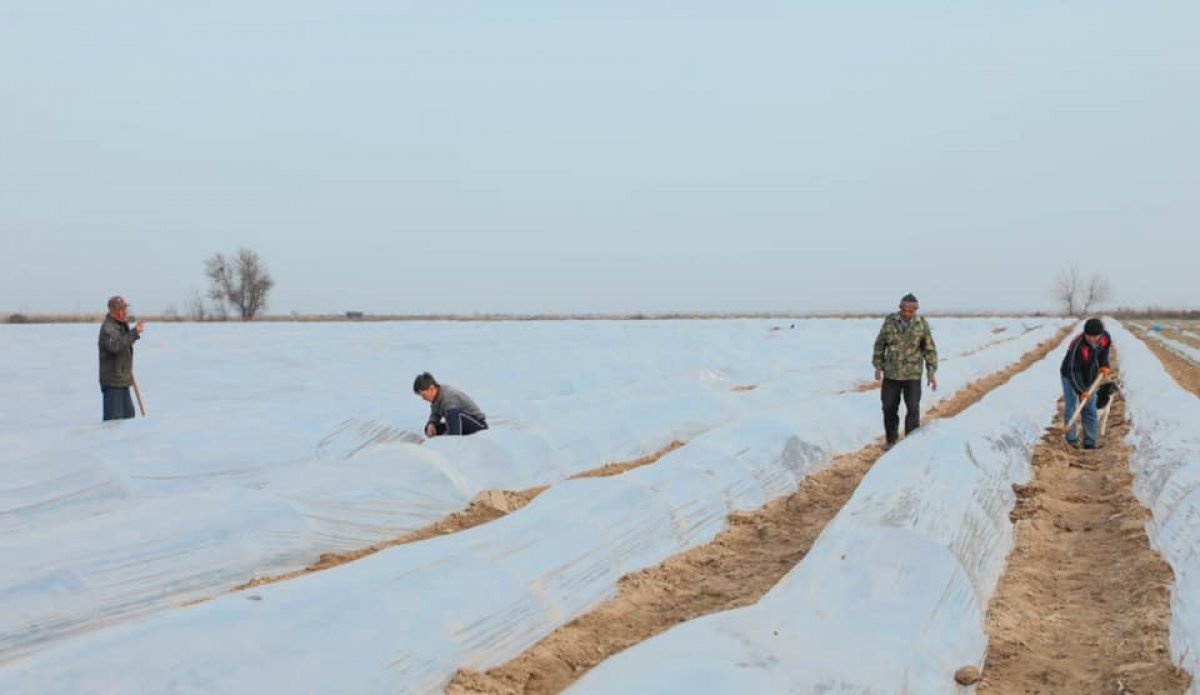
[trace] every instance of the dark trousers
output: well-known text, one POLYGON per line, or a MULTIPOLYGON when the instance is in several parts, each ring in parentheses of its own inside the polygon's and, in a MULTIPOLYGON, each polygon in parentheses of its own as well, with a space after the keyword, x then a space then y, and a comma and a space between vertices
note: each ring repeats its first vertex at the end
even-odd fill
POLYGON ((127 419, 135 417, 134 406, 129 387, 101 387, 103 400, 103 420, 127 419))
POLYGON ((445 412, 445 422, 437 423, 435 427, 438 435, 469 435, 479 431, 488 429, 486 421, 477 419, 459 409, 451 408, 445 412))
POLYGON ((899 406, 902 396, 905 406, 905 434, 907 435, 919 428, 920 419, 919 406, 921 395, 921 379, 909 380, 896 380, 884 378, 881 387, 881 396, 884 426, 886 439, 889 444, 893 444, 898 440, 899 406))

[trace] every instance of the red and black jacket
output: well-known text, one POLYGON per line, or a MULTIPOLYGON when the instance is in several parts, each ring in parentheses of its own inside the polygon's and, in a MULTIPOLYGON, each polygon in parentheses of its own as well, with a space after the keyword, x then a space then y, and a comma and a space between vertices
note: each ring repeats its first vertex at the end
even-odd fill
POLYGON ((1112 342, 1111 337, 1106 330, 1100 335, 1100 339, 1094 347, 1088 344, 1082 333, 1073 338, 1060 368, 1061 375, 1070 381, 1076 393, 1083 393, 1095 380, 1101 367, 1109 367, 1109 352, 1112 342))

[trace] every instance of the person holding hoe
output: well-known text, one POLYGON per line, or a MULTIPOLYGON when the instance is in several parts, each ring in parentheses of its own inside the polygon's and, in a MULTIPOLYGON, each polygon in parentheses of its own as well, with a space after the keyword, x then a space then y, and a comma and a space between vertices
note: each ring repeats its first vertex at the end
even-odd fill
POLYGON ((919 406, 922 388, 921 380, 924 365, 928 371, 928 383, 931 389, 937 390, 936 372, 938 364, 938 357, 930 325, 923 317, 916 316, 919 305, 915 296, 910 293, 901 298, 898 312, 888 315, 884 320, 874 344, 872 361, 875 368, 875 381, 881 381, 881 398, 886 442, 884 447, 889 450, 898 441, 899 407, 902 397, 905 405, 905 436, 911 434, 920 424, 919 406))
POLYGON ((136 387, 133 372, 133 344, 139 340, 144 329, 144 322, 138 320, 132 328, 129 324, 128 304, 122 296, 116 295, 107 300, 108 312, 99 330, 99 378, 103 402, 103 420, 127 419, 135 417, 134 405, 130 393, 130 386, 136 387))
POLYGON ((1063 416, 1066 444, 1076 446, 1078 442, 1077 429, 1074 425, 1076 411, 1082 402, 1083 449, 1095 449, 1097 444, 1097 411, 1096 386, 1111 373, 1109 357, 1112 340, 1100 319, 1092 317, 1085 322, 1083 332, 1072 339, 1060 368, 1063 390, 1064 407, 1063 416))

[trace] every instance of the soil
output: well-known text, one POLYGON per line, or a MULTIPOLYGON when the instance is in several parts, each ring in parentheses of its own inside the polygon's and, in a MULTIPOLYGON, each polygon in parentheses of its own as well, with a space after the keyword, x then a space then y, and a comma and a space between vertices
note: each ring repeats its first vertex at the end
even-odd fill
MULTIPOLYGON (((993 346, 997 344, 1014 340, 1034 330, 1037 330, 1037 327, 1027 328, 1019 334, 996 339, 977 348, 958 353, 955 357, 963 357, 971 355, 993 346)), ((864 381, 848 389, 842 391, 839 393, 858 392, 865 392, 877 390, 881 387, 881 382, 877 381, 864 381)), ((996 327, 991 330, 991 334, 999 334, 1009 330, 1005 327, 996 327)))
POLYGON ((1122 442, 1129 429, 1122 398, 1113 400, 1106 433, 1099 438, 1097 450, 1082 450, 1065 444, 1060 413, 1033 454, 1034 477, 1027 486, 1014 486, 1019 501, 1010 516, 1015 524, 1015 546, 989 608, 986 627, 990 645, 978 693, 1066 694, 1125 693, 1185 693, 1191 678, 1170 661, 1168 646, 1172 570, 1150 546, 1144 528, 1151 514, 1133 497, 1128 459, 1131 449, 1122 442))
MULTIPOLYGON (((1115 399, 1107 428, 1097 450, 1087 451, 1066 447, 1056 418, 1033 455, 1034 477, 1029 485, 1014 487, 1019 499, 1011 515, 1015 528, 1015 546, 988 612, 989 652, 980 674, 979 693, 1184 693, 1191 678, 1170 662, 1167 643, 1171 570, 1149 546, 1143 527, 1150 514, 1131 496, 1123 399, 1115 399)), ((658 566, 622 578, 618 597, 565 625, 511 661, 487 672, 461 670, 447 688, 447 693, 559 693, 604 659, 688 619, 754 603, 804 556, 821 531, 845 503, 883 450, 880 442, 834 460, 830 466, 805 480, 797 492, 756 512, 730 516, 730 527, 711 543, 673 557, 658 566)), ((521 508, 546 488, 517 491, 490 490, 481 494, 467 509, 423 530, 349 553, 327 554, 308 568, 283 575, 256 579, 238 589, 281 580, 343 564, 388 547, 472 528, 521 508)), ((955 415, 1056 347, 1066 335, 1066 328, 1009 369, 966 386, 926 416, 926 421, 955 415)), ((1200 397, 1200 367, 1151 341, 1144 341, 1180 386, 1200 397)), ((684 443, 675 442, 661 451, 634 461, 612 463, 575 477, 615 475, 655 461, 684 443)))
POLYGON ((1158 358, 1170 376, 1184 389, 1200 397, 1200 365, 1191 362, 1185 358, 1166 348, 1156 341, 1143 339, 1142 341, 1158 358))
MULTIPOLYGON (((624 577, 618 584, 618 596, 558 629, 509 662, 486 672, 460 670, 445 691, 451 694, 486 693, 511 695, 561 692, 597 664, 612 655, 686 620, 754 603, 805 555, 822 530, 845 504, 861 480, 884 451, 881 442, 835 459, 830 466, 806 478, 794 495, 774 501, 758 512, 732 515, 729 528, 710 543, 674 556, 659 565, 624 577)), ((1065 328, 1009 368, 966 386, 926 415, 925 422, 940 417, 952 417, 1047 354, 1061 343, 1069 329, 1065 328)))
POLYGON ((571 479, 614 476, 635 468, 655 462, 668 453, 683 446, 684 442, 674 440, 666 447, 647 456, 627 462, 607 464, 599 468, 572 476, 571 479))
MULTIPOLYGON (((542 486, 518 491, 498 490, 486 490, 477 495, 465 510, 455 513, 436 523, 418 530, 362 548, 340 553, 323 553, 317 561, 302 569, 276 575, 255 578, 232 589, 236 591, 295 578, 310 573, 324 570, 357 560, 387 548, 463 531, 499 518, 522 508, 548 487, 542 486)), ((684 445, 677 439, 662 449, 651 454, 631 461, 610 463, 593 470, 578 474, 572 478, 601 477, 616 475, 634 468, 653 463, 668 453, 684 445)), ((204 602, 206 598, 191 603, 204 602)))

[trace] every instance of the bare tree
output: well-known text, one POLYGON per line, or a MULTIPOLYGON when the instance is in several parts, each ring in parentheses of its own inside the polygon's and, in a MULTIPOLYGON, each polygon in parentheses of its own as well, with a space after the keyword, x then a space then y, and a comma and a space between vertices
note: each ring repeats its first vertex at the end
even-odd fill
POLYGON ((1078 270, 1074 265, 1061 267, 1054 283, 1054 298, 1063 305, 1066 315, 1071 316, 1076 316, 1077 303, 1081 282, 1078 270))
POLYGON ((235 308, 244 320, 251 320, 267 306, 267 297, 274 283, 265 265, 256 252, 243 248, 233 257, 227 258, 224 254, 216 253, 205 262, 205 273, 210 283, 208 294, 220 311, 228 304, 235 308))
POLYGON ((1086 288, 1082 291, 1081 310, 1084 315, 1090 314, 1093 308, 1109 300, 1111 295, 1111 287, 1108 281, 1104 278, 1094 273, 1088 282, 1086 288))
POLYGON ((1109 300, 1112 293, 1111 286, 1107 279, 1097 274, 1093 274, 1085 280, 1076 267, 1072 265, 1060 268, 1055 280, 1053 291, 1054 298, 1061 303, 1067 316, 1081 316, 1089 314, 1099 305, 1109 300))

